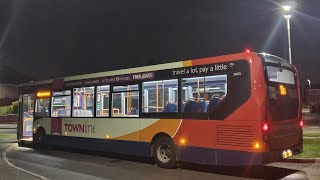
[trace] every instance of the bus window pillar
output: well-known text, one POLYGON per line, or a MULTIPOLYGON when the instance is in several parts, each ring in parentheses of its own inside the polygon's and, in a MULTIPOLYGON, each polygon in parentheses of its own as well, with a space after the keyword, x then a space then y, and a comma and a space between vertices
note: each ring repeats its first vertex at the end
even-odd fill
POLYGON ((168 89, 168 99, 170 100, 174 100, 174 92, 172 87, 171 87, 169 88, 168 89))
POLYGON ((148 105, 149 107, 148 102, 148 90, 146 89, 144 89, 144 103, 143 101, 144 107, 144 112, 148 112, 148 105))
POLYGON ((121 109, 120 113, 124 115, 127 113, 125 113, 126 111, 126 107, 125 109, 126 105, 125 100, 125 95, 123 91, 121 94, 121 109))
POLYGON ((227 83, 225 83, 225 90, 224 95, 228 94, 227 93, 227 83))
POLYGON ((193 97, 192 87, 190 86, 187 87, 187 92, 188 96, 186 100, 188 100, 193 97))

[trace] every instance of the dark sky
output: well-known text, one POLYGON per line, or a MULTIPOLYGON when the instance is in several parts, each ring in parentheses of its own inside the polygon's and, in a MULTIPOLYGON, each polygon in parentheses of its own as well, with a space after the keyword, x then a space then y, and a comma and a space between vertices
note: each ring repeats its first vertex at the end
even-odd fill
MULTIPOLYGON (((257 52, 265 51, 287 59, 288 53, 286 22, 279 6, 280 1, 264 0, 197 0, 191 1, 183 0, 179 1, 167 0, 156 1, 148 0, 19 0, 0 0, 0 65, 5 63, 19 71, 27 74, 36 80, 117 69, 206 57, 240 52, 247 48, 257 52)), ((296 8, 291 23, 293 62, 298 68, 304 83, 306 78, 310 78, 312 83, 320 83, 319 69, 320 63, 319 53, 320 49, 320 0, 296 0, 296 8)))

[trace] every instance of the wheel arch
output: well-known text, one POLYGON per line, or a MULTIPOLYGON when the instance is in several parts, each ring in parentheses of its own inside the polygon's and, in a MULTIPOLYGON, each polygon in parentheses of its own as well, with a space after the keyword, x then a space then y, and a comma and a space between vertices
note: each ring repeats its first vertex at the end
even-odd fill
POLYGON ((155 141, 161 137, 164 137, 165 136, 169 138, 174 142, 171 136, 170 137, 167 133, 163 132, 158 132, 160 133, 155 134, 152 139, 151 142, 151 147, 150 145, 151 149, 151 156, 153 156, 153 151, 152 151, 154 143, 157 142, 155 141))
POLYGON ((44 127, 40 126, 36 129, 36 130, 35 134, 39 132, 40 130, 44 131, 45 134, 47 134, 44 127))

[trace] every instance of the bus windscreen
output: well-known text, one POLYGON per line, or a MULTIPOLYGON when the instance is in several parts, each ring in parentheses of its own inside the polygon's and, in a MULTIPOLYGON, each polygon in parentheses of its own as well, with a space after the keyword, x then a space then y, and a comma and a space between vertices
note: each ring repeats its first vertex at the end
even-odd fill
POLYGON ((269 108, 272 116, 272 119, 276 121, 283 120, 296 119, 298 115, 299 102, 298 99, 298 94, 295 81, 295 77, 294 72, 280 67, 271 66, 267 66, 267 73, 269 82, 268 84, 268 88, 270 104, 269 108))
POLYGON ((271 66, 267 66, 267 72, 269 81, 281 83, 292 84, 294 85, 295 83, 294 77, 294 73, 291 71, 277 67, 271 66))

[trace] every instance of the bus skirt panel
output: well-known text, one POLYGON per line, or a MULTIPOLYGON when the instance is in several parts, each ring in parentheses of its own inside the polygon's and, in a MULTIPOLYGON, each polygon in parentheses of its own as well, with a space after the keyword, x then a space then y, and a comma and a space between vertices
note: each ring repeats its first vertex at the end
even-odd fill
MULTIPOLYGON (((300 145, 293 146, 289 148, 267 152, 250 152, 230 150, 218 149, 205 148, 201 147, 185 146, 177 146, 177 160, 180 161, 195 163, 200 164, 214 165, 225 166, 237 166, 256 165, 260 165, 278 161, 283 159, 283 151, 287 151, 289 149, 292 151, 292 155, 296 155, 302 153, 302 144, 298 144, 300 145)), ((89 138, 73 137, 67 137, 51 135, 47 135, 45 138, 45 144, 55 146, 87 150, 95 151, 110 152, 131 155, 149 157, 151 156, 151 144, 146 142, 128 141, 115 140, 103 139, 89 138)))
POLYGON ((261 165, 282 160, 283 159, 283 151, 291 150, 293 156, 302 153, 302 144, 298 144, 300 145, 293 146, 289 148, 267 152, 251 152, 239 151, 219 149, 214 149, 198 147, 184 146, 178 146, 177 160, 180 161, 195 163, 200 164, 212 165, 225 166, 240 166, 257 165, 261 165))
POLYGON ((141 156, 145 156, 146 157, 151 156, 151 150, 150 143, 133 141, 110 140, 108 139, 85 138, 77 137, 70 137, 50 135, 45 136, 45 144, 53 146, 63 147, 70 148, 86 150, 94 151, 111 152, 122 154, 141 156))

